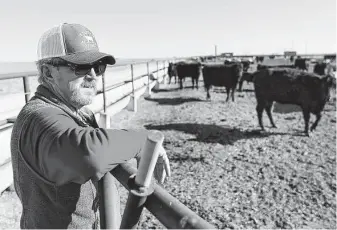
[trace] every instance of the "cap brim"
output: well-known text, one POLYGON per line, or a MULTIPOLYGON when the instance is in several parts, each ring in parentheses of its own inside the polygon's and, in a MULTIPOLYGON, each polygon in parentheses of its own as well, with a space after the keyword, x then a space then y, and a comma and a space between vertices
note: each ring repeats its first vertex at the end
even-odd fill
POLYGON ((62 59, 70 63, 80 65, 89 65, 93 64, 98 61, 101 61, 106 64, 114 65, 116 62, 115 58, 111 55, 97 51, 84 51, 86 52, 82 52, 65 56, 59 57, 62 59))

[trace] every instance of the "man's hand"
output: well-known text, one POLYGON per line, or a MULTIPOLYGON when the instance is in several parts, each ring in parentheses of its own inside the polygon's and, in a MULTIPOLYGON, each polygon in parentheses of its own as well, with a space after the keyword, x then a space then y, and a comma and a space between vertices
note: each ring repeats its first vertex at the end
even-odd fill
POLYGON ((162 145, 161 145, 159 149, 159 154, 158 158, 154 171, 154 176, 157 181, 161 184, 163 184, 167 175, 169 178, 171 175, 170 167, 168 158, 165 150, 162 145))

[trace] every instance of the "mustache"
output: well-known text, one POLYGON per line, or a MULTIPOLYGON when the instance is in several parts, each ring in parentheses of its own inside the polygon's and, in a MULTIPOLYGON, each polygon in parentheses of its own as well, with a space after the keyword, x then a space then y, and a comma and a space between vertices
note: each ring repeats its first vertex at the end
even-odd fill
POLYGON ((84 88, 95 88, 96 90, 97 86, 97 85, 95 81, 89 81, 91 82, 87 81, 84 81, 80 86, 84 88))

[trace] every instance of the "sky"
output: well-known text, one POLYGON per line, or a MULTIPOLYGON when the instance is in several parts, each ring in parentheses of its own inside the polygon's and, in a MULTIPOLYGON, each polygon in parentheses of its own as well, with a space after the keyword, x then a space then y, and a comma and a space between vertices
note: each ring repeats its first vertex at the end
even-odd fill
POLYGON ((1 33, 0 46, 0 62, 15 62, 36 61, 37 55, 36 51, 39 38, 47 29, 64 22, 82 24, 92 31, 98 43, 100 51, 111 54, 118 58, 147 58, 180 57, 204 55, 211 55, 215 53, 215 45, 217 54, 231 51, 235 54, 261 54, 282 53, 286 50, 294 50, 300 53, 336 53, 336 0, 206 0, 172 0, 168 1, 152 0, 118 0, 65 0, 26 0, 18 1, 12 0, 3 2, 0 9, 0 29, 1 33))

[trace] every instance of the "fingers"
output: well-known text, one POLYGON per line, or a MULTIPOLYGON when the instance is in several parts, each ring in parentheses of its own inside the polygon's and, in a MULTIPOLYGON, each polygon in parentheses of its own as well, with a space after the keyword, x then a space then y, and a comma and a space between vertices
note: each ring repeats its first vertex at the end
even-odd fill
POLYGON ((167 156, 167 154, 164 154, 163 156, 165 171, 168 177, 172 176, 171 175, 171 172, 170 167, 169 160, 167 156))
POLYGON ((164 161, 164 165, 167 176, 169 177, 171 176, 171 172, 170 167, 169 160, 167 156, 166 152, 163 146, 161 144, 159 152, 160 151, 159 157, 157 162, 159 163, 163 163, 161 162, 164 161))
POLYGON ((165 180, 166 176, 166 171, 162 171, 162 174, 160 179, 160 183, 163 184, 165 180))
POLYGON ((167 156, 166 152, 162 145, 159 148, 159 157, 158 157, 155 169, 155 176, 159 183, 162 184, 163 184, 167 176, 169 177, 171 176, 171 172, 170 167, 169 160, 167 156))
POLYGON ((166 171, 165 171, 163 166, 162 163, 158 163, 160 164, 157 164, 155 168, 154 175, 155 179, 159 182, 157 183, 163 184, 165 180, 166 176, 166 171))

